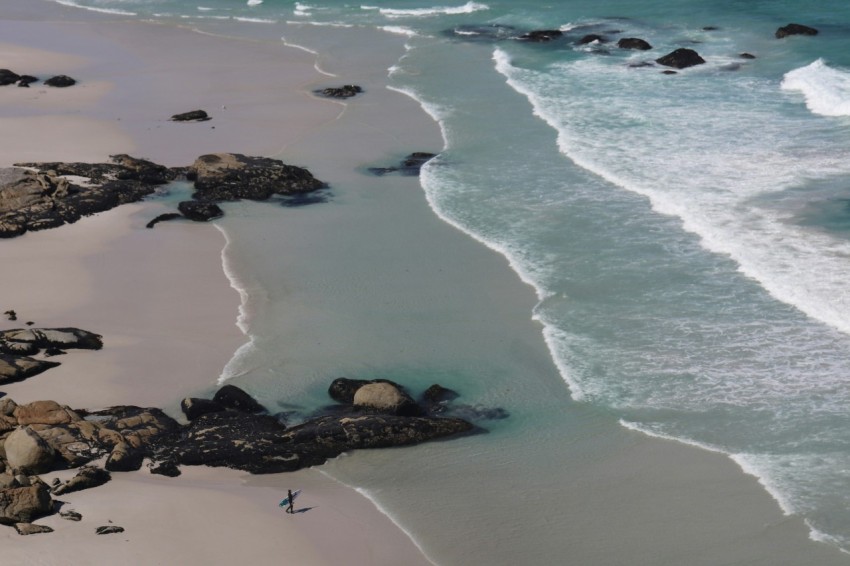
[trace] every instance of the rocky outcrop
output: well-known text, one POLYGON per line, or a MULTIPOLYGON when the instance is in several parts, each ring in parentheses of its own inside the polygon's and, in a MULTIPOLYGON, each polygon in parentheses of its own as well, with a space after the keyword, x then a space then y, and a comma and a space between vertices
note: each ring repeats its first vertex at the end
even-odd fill
POLYGON ((195 200, 210 201, 228 201, 241 199, 266 200, 275 195, 285 195, 305 193, 324 188, 328 185, 316 179, 307 169, 285 164, 278 160, 261 157, 251 157, 240 154, 221 153, 200 156, 189 169, 188 176, 194 183, 196 191, 194 195, 195 200))
POLYGON ((51 228, 74 222, 85 216, 108 210, 122 204, 137 201, 154 192, 155 187, 175 179, 178 173, 156 164, 124 155, 112 156, 113 163, 104 164, 66 163, 20 163, 15 166, 31 168, 6 170, 0 176, 0 237, 13 237, 29 231, 51 228))
POLYGON ((0 383, 5 383, 19 381, 39 374, 60 364, 56 362, 41 360, 24 356, 12 356, 4 354, 0 354, 0 383))
POLYGON ((680 69, 686 68, 702 64, 706 62, 696 51, 686 48, 679 48, 664 56, 656 59, 656 62, 662 65, 680 69))
POLYGON ((343 99, 352 97, 363 92, 363 89, 357 85, 344 85, 340 87, 330 87, 314 91, 315 94, 328 98, 338 98, 343 99))
POLYGON ((186 398, 181 401, 181 410, 189 421, 195 420, 201 416, 208 413, 224 411, 226 407, 215 401, 206 399, 196 398, 186 398))
POLYGON ((190 220, 198 222, 205 222, 223 216, 224 213, 218 205, 212 202, 202 201, 183 201, 178 204, 178 209, 182 215, 190 220))
POLYGON ((36 519, 52 512, 53 506, 48 487, 42 483, 37 483, 29 486, 0 489, 0 524, 11 525, 18 523, 29 523, 36 519))
POLYGON ((232 409, 240 412, 256 414, 257 413, 265 412, 265 408, 246 392, 238 387, 228 384, 220 388, 215 394, 213 398, 214 402, 226 408, 232 409))
POLYGON ((20 75, 8 69, 0 69, 0 86, 5 86, 10 85, 16 83, 20 79, 20 75))
POLYGON ((171 116, 170 120, 179 122, 192 121, 207 121, 211 119, 208 115, 204 110, 195 110, 187 112, 176 114, 171 116))
POLYGON ((548 42, 563 37, 563 31, 550 29, 548 30, 536 30, 520 35, 517 39, 523 41, 539 43, 544 42, 548 42))
POLYGON ((107 471, 116 471, 123 472, 139 470, 142 466, 145 454, 141 448, 136 448, 126 442, 120 442, 114 446, 107 459, 104 466, 107 471))
POLYGON ((642 39, 638 38, 621 38, 617 43, 618 48, 622 49, 641 50, 649 50, 653 47, 646 41, 642 39))
POLYGON ((63 88, 75 85, 77 81, 74 79, 66 75, 58 75, 45 80, 44 83, 45 85, 53 87, 63 88))
POLYGON ((802 35, 813 36, 819 33, 817 29, 804 25, 793 23, 788 24, 788 25, 778 28, 775 34, 775 38, 781 39, 793 35, 802 35))
POLYGON ((3 347, 10 348, 25 344, 33 350, 28 350, 31 354, 45 348, 80 349, 98 350, 103 347, 102 336, 91 332, 75 328, 46 328, 42 329, 31 328, 27 329, 16 329, 0 331, 0 351, 6 351, 3 347))

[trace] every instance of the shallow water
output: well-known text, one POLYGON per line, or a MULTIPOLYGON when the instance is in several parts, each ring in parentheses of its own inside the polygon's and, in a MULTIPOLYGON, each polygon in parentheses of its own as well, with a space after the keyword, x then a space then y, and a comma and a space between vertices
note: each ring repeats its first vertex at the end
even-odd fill
MULTIPOLYGON (((496 459, 499 449, 516 451, 518 460, 544 459, 533 485, 546 485, 561 462, 555 457, 563 430, 589 415, 609 414, 631 428, 725 452, 764 483, 786 512, 804 517, 815 536, 850 550, 850 449, 846 434, 850 412, 850 301, 847 289, 850 163, 850 10, 845 3, 757 2, 425 2, 418 0, 349 5, 338 2, 122 0, 60 0, 64 4, 141 18, 176 20, 206 30, 285 41, 317 53, 317 67, 330 81, 348 79, 388 85, 409 95, 440 123, 443 147, 420 147, 412 134, 351 153, 347 172, 420 149, 443 152, 424 168, 420 183, 429 204, 441 218, 503 254, 540 300, 506 308, 497 297, 477 295, 451 262, 476 256, 447 235, 453 253, 432 258, 434 243, 402 254, 391 243, 402 219, 364 227, 357 221, 381 206, 380 191, 419 191, 415 179, 359 177, 355 182, 323 163, 306 163, 330 179, 347 179, 323 208, 290 210, 244 204, 231 206, 225 221, 230 273, 248 295, 243 323, 253 340, 226 369, 225 376, 251 387, 267 404, 291 394, 308 400, 302 410, 322 403, 327 376, 392 377, 419 390, 436 381, 459 390, 468 403, 506 406, 513 417, 489 424, 491 435, 423 449, 441 467, 470 449, 497 470, 487 482, 511 482, 510 466, 496 459), (708 63, 668 76, 652 60, 680 46, 697 50, 708 63), (793 21, 817 27, 819 36, 774 39, 775 28, 793 21), (511 39, 535 28, 564 30, 565 37, 542 45, 511 39), (614 39, 641 36, 654 46, 647 53, 617 49, 614 39), (543 330, 554 367, 535 363, 540 348, 530 337, 543 330), (593 32, 612 41, 579 46, 575 41, 593 32), (301 238, 310 224, 328 226, 321 238, 301 238), (481 320, 455 320, 454 313, 480 313, 481 320), (457 294, 436 297, 431 289, 457 288, 457 294), (418 273, 418 265, 443 266, 436 272, 418 273), (350 76, 368 67, 382 76, 350 76), (279 242, 298 249, 289 259, 279 242)), ((384 456, 356 457, 331 467, 401 514, 404 496, 378 491, 386 477, 370 467, 384 456)), ((381 462, 397 489, 425 493, 436 486, 399 462, 381 462)), ((290 157, 311 160, 309 142, 290 157)), ((416 518, 439 531, 439 516, 416 518)), ((483 259, 477 273, 500 267, 483 259)), ((540 539, 558 536, 541 523, 540 539)), ((422 205, 413 195, 402 207, 422 205)))

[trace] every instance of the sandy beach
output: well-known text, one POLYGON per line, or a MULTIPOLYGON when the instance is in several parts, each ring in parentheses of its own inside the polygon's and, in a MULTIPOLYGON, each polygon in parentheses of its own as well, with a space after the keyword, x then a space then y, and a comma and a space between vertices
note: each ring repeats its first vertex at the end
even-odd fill
MULTIPOLYGON (((477 446, 467 438, 418 448, 355 453, 318 469, 259 477, 232 470, 186 467, 179 478, 156 477, 146 471, 118 474, 105 486, 61 498, 85 517, 79 524, 53 516, 37 521, 56 529, 52 534, 22 537, 9 528, 0 531, 4 559, 20 564, 107 564, 221 564, 268 561, 310 565, 476 564, 559 563, 596 565, 847 564, 849 559, 830 546, 812 542, 800 517, 787 517, 757 482, 724 456, 625 430, 607 413, 571 401, 531 314, 536 298, 500 256, 434 216, 415 179, 375 179, 356 173, 362 165, 409 148, 439 150, 439 130, 411 98, 383 89, 349 107, 312 97, 310 90, 329 81, 315 69, 314 55, 276 42, 226 39, 160 24, 116 21, 114 17, 71 10, 45 2, 43 21, 1 19, 0 66, 34 74, 66 73, 80 78, 80 86, 65 90, 0 88, 0 129, 17 133, 0 140, 0 167, 23 161, 104 160, 113 153, 129 153, 167 165, 188 165, 200 154, 223 151, 280 157, 306 167, 335 187, 335 200, 325 208, 281 209, 254 202, 236 205, 220 226, 261 239, 269 235, 255 218, 279 214, 287 252, 278 261, 291 275, 280 302, 290 321, 273 335, 287 344, 286 361, 293 380, 279 388, 314 395, 315 377, 390 367, 413 374, 435 359, 483 358, 496 347, 514 364, 504 371, 545 376, 533 385, 548 402, 536 407, 511 407, 520 425, 535 411, 575 424, 573 436, 546 432, 504 442, 498 427, 477 446), (442 480, 455 463, 477 461, 477 504, 463 504, 470 488, 442 480), (208 123, 176 124, 169 115, 202 107, 214 116, 208 123), (303 489, 296 516, 288 516, 276 505, 288 487, 303 489), (528 445, 551 444, 552 458, 541 466, 525 460, 528 445), (507 517, 503 500, 490 496, 502 488, 517 495, 515 515, 507 517), (95 538, 94 527, 111 522, 126 528, 125 533, 95 538), (382 259, 380 270, 358 261, 358 250, 374 250, 382 259), (382 502, 382 507, 323 472, 355 485, 382 502), (411 318, 421 324, 429 342, 407 332, 411 318), (364 325, 365 313, 387 319, 364 325)), ((225 366, 246 339, 236 324, 241 299, 221 269, 225 236, 213 226, 176 221, 145 230, 148 220, 169 208, 165 200, 153 200, 111 210, 68 226, 0 241, 0 257, 13 267, 0 280, 1 306, 40 326, 77 326, 104 335, 104 350, 68 353, 58 368, 1 390, 19 403, 48 398, 80 409, 122 404, 161 407, 177 418, 181 398, 212 393, 225 366)), ((343 82, 362 80, 379 84, 395 53, 365 64, 342 46, 322 61, 343 82), (346 76, 347 65, 373 74, 346 76)), ((510 390, 487 393, 492 404, 510 404, 510 390)), ((7 17, 27 13, 25 0, 12 0, 7 17)), ((256 299, 247 309, 261 331, 264 320, 256 299)), ((244 239, 231 250, 234 258, 251 247, 244 239)), ((70 471, 44 476, 68 478, 70 471)))

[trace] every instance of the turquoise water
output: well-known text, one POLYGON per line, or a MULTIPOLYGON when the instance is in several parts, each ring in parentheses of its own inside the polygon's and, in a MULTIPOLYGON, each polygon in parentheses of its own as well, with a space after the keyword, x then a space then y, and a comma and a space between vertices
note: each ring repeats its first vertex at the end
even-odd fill
MULTIPOLYGON (((427 352, 395 353, 391 346, 403 329, 360 329, 357 311, 339 323, 337 341, 361 333, 347 348, 354 353, 370 340, 387 344, 383 366, 343 367, 334 359, 322 366, 296 355, 276 359, 300 377, 295 386, 320 404, 326 373, 341 370, 364 376, 391 369, 394 376, 421 388, 436 380, 461 389, 470 403, 508 404, 515 417, 495 424, 489 440, 464 440, 460 449, 498 443, 528 446, 531 427, 554 420, 572 396, 580 410, 609 411, 627 427, 725 452, 760 479, 786 512, 804 517, 814 537, 850 550, 850 295, 845 275, 850 257, 850 5, 836 1, 617 2, 612 0, 543 2, 427 2, 419 0, 368 3, 206 0, 56 0, 62 3, 130 17, 177 20, 214 31, 237 19, 247 25, 228 31, 283 40, 317 52, 319 66, 341 60, 335 38, 356 31, 381 30, 385 41, 405 46, 386 53, 389 85, 415 98, 440 124, 444 141, 441 156, 425 167, 420 182, 431 207, 445 220, 507 256, 513 268, 537 290, 538 305, 524 315, 542 322, 547 346, 563 380, 560 392, 547 383, 530 383, 518 399, 503 392, 521 368, 474 360, 475 345, 456 345, 452 332, 438 345, 445 363, 435 364, 427 352), (697 50, 708 62, 667 77, 658 66, 638 66, 683 45, 697 50), (588 33, 647 39, 655 49, 645 52, 619 50, 613 43, 574 44, 588 33), (563 29, 565 38, 545 44, 522 43, 510 37, 534 28, 563 29), (817 37, 773 38, 776 28, 791 21, 811 25, 822 31, 817 37)), ((266 318, 329 316, 348 307, 329 304, 325 312, 302 312, 267 287, 285 268, 286 258, 270 265, 268 249, 253 249, 244 242, 275 235, 270 210, 245 205, 224 225, 231 237, 232 268, 267 313, 266 318)), ((262 384, 269 400, 284 387, 264 360, 283 343, 322 337, 282 336, 257 321, 252 344, 241 352, 228 371, 262 384)), ((283 212, 294 224, 321 215, 307 208, 283 212)), ((385 306, 363 302, 361 315, 384 308, 389 315, 406 299, 385 306)), ((439 298, 422 299, 414 314, 423 320, 439 298)), ((524 450, 549 450, 559 442, 555 434, 524 450)), ((306 285, 324 272, 298 274, 306 285)))

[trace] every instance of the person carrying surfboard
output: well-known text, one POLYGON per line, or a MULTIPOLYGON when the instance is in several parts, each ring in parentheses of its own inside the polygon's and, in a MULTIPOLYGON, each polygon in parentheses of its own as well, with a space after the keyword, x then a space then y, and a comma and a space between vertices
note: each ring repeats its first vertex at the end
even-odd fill
POLYGON ((291 490, 287 490, 287 494, 288 506, 286 510, 287 513, 294 514, 294 508, 293 506, 294 498, 293 494, 291 490))

